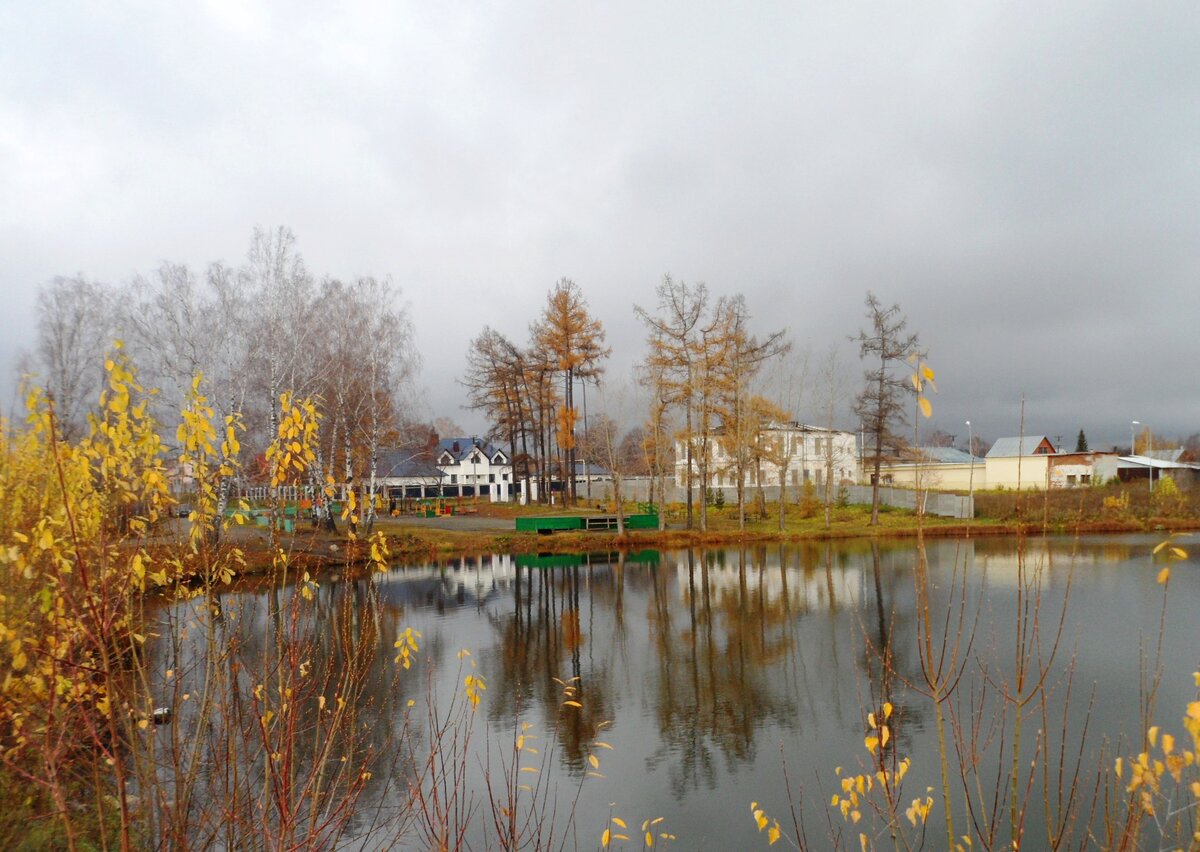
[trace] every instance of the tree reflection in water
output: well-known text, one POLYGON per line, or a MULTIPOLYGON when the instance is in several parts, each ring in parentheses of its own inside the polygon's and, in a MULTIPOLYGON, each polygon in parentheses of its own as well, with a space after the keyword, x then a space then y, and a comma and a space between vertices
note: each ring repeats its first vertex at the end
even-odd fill
MULTIPOLYGON (((554 562, 503 556, 403 568, 369 579, 322 583, 300 639, 312 657, 314 678, 350 668, 365 672, 356 699, 361 749, 373 753, 377 768, 361 800, 363 833, 384 814, 404 816, 417 759, 435 745, 424 726, 405 723, 463 691, 458 649, 470 648, 488 687, 477 713, 469 715, 473 756, 463 763, 462 785, 473 797, 472 843, 487 848, 491 830, 482 816, 498 759, 523 723, 539 738, 546 795, 567 795, 572 804, 553 813, 585 833, 608 818, 610 802, 645 808, 644 816, 667 816, 678 832, 683 819, 712 849, 742 845, 747 839, 727 818, 744 810, 753 793, 772 813, 785 809, 781 757, 805 789, 827 792, 833 770, 862 752, 866 714, 888 702, 893 706, 891 750, 914 758, 910 782, 918 791, 940 782, 930 702, 910 685, 923 682, 913 578, 917 557, 912 544, 858 541, 757 545, 741 549, 692 549, 663 553, 603 554, 554 562), (397 671, 392 645, 407 627, 425 636, 413 671, 397 671), (612 752, 597 753, 597 732, 607 722, 612 752), (564 684, 569 685, 578 708, 565 703, 564 684)), ((1117 595, 1146 611, 1158 611, 1125 566, 1139 546, 1104 540, 1076 550, 1095 578, 1092 586, 1072 591, 1074 665, 1101 685, 1090 725, 1096 736, 1132 729, 1138 717, 1136 627, 1102 617, 1117 595), (1100 676, 1123 667, 1134 686, 1100 676)), ((928 543, 925 567, 930 610, 940 614, 965 594, 984 603, 983 613, 1012 609, 1016 584, 1011 543, 975 540, 928 543)), ((218 632, 230 655, 231 712, 249 713, 252 666, 271 666, 271 637, 287 599, 227 594, 212 608, 223 615, 218 632)), ((186 669, 181 661, 202 651, 186 643, 160 648, 162 668, 186 669)), ((1193 663, 1182 652, 1165 660, 1164 690, 1193 663)), ((812 793, 799 805, 822 825, 828 797, 812 793)), ((1056 566, 1047 562, 1046 606, 1061 592, 1056 566)), ((1004 637, 1003 622, 979 625, 988 642, 1004 637)), ((987 686, 972 665, 965 697, 987 686)), ((1161 706, 1180 706, 1180 695, 1163 694, 1161 706)))

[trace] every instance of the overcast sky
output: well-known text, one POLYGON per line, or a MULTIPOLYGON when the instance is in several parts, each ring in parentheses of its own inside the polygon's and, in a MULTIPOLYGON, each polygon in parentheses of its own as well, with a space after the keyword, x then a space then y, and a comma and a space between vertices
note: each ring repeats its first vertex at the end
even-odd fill
POLYGON ((254 226, 290 225, 311 272, 391 276, 408 300, 424 360, 427 411, 479 429, 458 388, 467 342, 487 323, 521 342, 557 278, 579 282, 615 349, 609 372, 621 378, 645 349, 632 304, 653 305, 653 288, 665 272, 720 293, 744 293, 760 330, 787 327, 797 345, 818 352, 841 344, 858 385, 857 351, 845 340, 862 326, 864 293, 901 304, 939 376, 934 424, 963 437, 967 418, 989 439, 1016 433, 1024 393, 1027 433, 1073 438, 1084 427, 1094 449, 1128 441, 1131 419, 1171 436, 1200 431, 1196 368, 1200 360, 1200 7, 1193 3, 961 3, 570 3, 62 2, 5 2, 0 17, 0 368, 8 386, 17 351, 32 344, 35 290, 54 275, 77 273, 118 283, 167 259, 202 267, 212 260, 242 261, 254 226))

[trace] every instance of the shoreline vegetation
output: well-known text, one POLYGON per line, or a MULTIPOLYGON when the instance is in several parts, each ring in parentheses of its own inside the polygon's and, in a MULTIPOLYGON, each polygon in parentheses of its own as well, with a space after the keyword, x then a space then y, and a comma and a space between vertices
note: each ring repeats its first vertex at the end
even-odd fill
MULTIPOLYGON (((610 531, 560 531, 547 535, 478 525, 481 518, 494 523, 520 516, 548 516, 596 513, 600 510, 566 510, 547 507, 477 506, 472 514, 439 518, 436 527, 404 516, 377 519, 374 529, 385 537, 393 563, 408 560, 441 561, 492 554, 569 553, 653 549, 664 550, 749 544, 864 540, 911 539, 921 534, 928 538, 1145 533, 1183 533, 1200 531, 1200 516, 1082 515, 1068 518, 1056 513, 1047 518, 1043 513, 1044 496, 1034 492, 1023 495, 1030 510, 1022 517, 977 518, 972 521, 924 516, 908 510, 884 509, 876 526, 869 525, 869 506, 837 507, 827 528, 822 517, 788 519, 784 532, 778 531, 777 516, 770 513, 739 530, 731 510, 712 512, 709 531, 687 530, 674 516, 683 514, 680 508, 669 510, 666 530, 627 530, 622 536, 610 531)), ((297 564, 310 571, 335 572, 358 567, 366 569, 370 561, 369 544, 349 538, 343 530, 332 534, 305 524, 291 533, 280 534, 279 543, 297 564)), ((270 532, 263 527, 243 527, 234 538, 245 560, 240 576, 260 575, 272 567, 270 532)), ((1013 494, 990 495, 1001 505, 1012 500, 1013 494)))
MULTIPOLYGON (((24 429, 0 428, 0 830, 13 849, 330 849, 369 838, 446 850, 466 848, 470 832, 481 833, 487 848, 567 849, 632 845, 614 809, 602 834, 591 813, 575 810, 591 772, 582 772, 563 790, 533 778, 553 756, 525 743, 569 734, 579 759, 598 772, 611 744, 598 738, 607 725, 577 672, 552 664, 535 676, 558 710, 535 736, 533 719, 515 717, 511 752, 472 741, 474 713, 497 670, 464 647, 455 656, 457 692, 445 704, 410 671, 417 659, 432 673, 435 662, 402 607, 382 607, 375 584, 363 583, 362 598, 334 601, 322 592, 322 579, 386 571, 398 561, 453 558, 488 553, 550 553, 856 539, 872 552, 879 587, 879 540, 917 538, 911 565, 921 675, 905 682, 889 641, 866 633, 850 640, 867 662, 870 693, 858 703, 866 732, 860 775, 846 774, 829 808, 846 822, 827 821, 830 845, 845 848, 924 845, 927 820, 944 821, 948 848, 1020 846, 1024 837, 1060 849, 1098 834, 1100 846, 1129 849, 1156 834, 1164 847, 1184 838, 1200 844, 1200 692, 1183 719, 1189 738, 1159 735, 1157 697, 1172 562, 1188 559, 1171 531, 1200 528, 1199 494, 1180 492, 1168 478, 1155 490, 1119 484, 1070 491, 978 494, 971 524, 885 509, 873 525, 868 506, 825 506, 803 493, 795 506, 761 505, 744 529, 731 510, 713 507, 704 532, 678 529, 686 507, 668 505, 664 532, 518 534, 516 514, 549 514, 544 508, 465 504, 459 518, 380 517, 373 489, 347 490, 340 519, 333 513, 334 481, 318 485, 313 500, 324 528, 297 525, 280 495, 306 486, 321 468, 317 405, 283 392, 265 452, 253 462, 271 483, 268 513, 234 497, 243 427, 239 416, 218 416, 195 379, 176 433, 179 469, 190 471, 187 519, 169 485, 164 438, 128 360, 118 351, 104 364, 108 382, 83 438, 64 437, 52 398, 32 388, 24 429), (1048 722, 1060 683, 1070 684, 1073 663, 1058 649, 1067 608, 1042 610, 1043 570, 1018 534, 1015 587, 1020 603, 1002 636, 977 636, 979 603, 968 591, 966 560, 953 566, 949 605, 934 603, 923 538, 1042 532, 1162 531, 1153 555, 1162 602, 1135 729, 1091 758, 1074 730, 1048 722), (941 800, 901 790, 911 759, 900 752, 906 691, 936 715, 941 800), (1011 651, 1011 666, 987 674, 1000 704, 989 722, 1000 738, 974 739, 975 695, 958 690, 963 673, 1011 651), (237 591, 267 590, 261 620, 242 610, 237 591), (481 759, 487 794, 470 785, 467 767, 481 759), (379 809, 372 797, 398 789, 395 809, 379 809), (1054 795, 1058 803, 1037 827, 1028 820, 1054 795), (246 525, 249 514, 275 525, 246 525)), ((770 844, 809 845, 798 817, 788 829, 751 801, 753 823, 770 844)), ((676 839, 659 815, 642 824, 645 838, 676 839)), ((568 589, 543 572, 539 594, 547 601, 568 589)), ((580 621, 563 613, 564 641, 580 642, 580 621)), ((612 509, 592 501, 569 514, 612 509)))

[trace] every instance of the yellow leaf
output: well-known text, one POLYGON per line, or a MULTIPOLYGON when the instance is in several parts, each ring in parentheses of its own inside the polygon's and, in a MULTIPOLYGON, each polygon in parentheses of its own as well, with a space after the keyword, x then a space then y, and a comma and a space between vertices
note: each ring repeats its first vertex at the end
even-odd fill
POLYGON ((1171 550, 1172 555, 1179 559, 1186 559, 1188 555, 1186 551, 1181 548, 1177 547, 1172 547, 1171 550))
POLYGON ((582 704, 577 701, 569 700, 564 702, 564 706, 568 706, 578 708, 582 708, 582 704))
POLYGON ((885 725, 881 727, 881 738, 880 742, 881 746, 886 746, 890 738, 890 732, 888 726, 885 725))
POLYGON ((599 761, 595 755, 588 755, 588 761, 594 770, 599 768, 599 761))
POLYGON ((601 840, 601 844, 602 848, 607 848, 609 844, 611 837, 611 830, 608 828, 606 828, 602 835, 601 840))
POLYGON ((626 822, 622 819, 616 816, 612 817, 612 822, 617 825, 623 829, 627 828, 626 822))
POLYGON ((926 418, 930 418, 932 414, 932 408, 930 402, 924 397, 918 397, 918 405, 922 415, 926 418))
POLYGON ((928 365, 922 365, 921 370, 922 377, 927 380, 933 381, 935 377, 934 372, 928 365))
POLYGON ((1159 571, 1156 579, 1158 584, 1165 585, 1169 579, 1171 571, 1169 566, 1165 566, 1159 571))
POLYGON ((1170 544, 1170 538, 1160 543, 1153 549, 1152 553, 1156 555, 1164 549, 1170 544))
POLYGON ((775 822, 768 831, 768 845, 773 845, 780 839, 781 831, 778 822, 775 822))

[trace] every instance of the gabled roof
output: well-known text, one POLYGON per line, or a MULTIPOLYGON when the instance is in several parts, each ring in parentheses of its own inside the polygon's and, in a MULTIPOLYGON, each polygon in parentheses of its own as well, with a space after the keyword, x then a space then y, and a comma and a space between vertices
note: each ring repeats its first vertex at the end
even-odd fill
POLYGON ((440 440, 435 448, 433 453, 435 460, 440 461, 444 455, 448 455, 453 463, 462 463, 476 446, 489 460, 495 459, 498 454, 502 455, 504 464, 510 462, 510 455, 504 447, 497 446, 477 437, 457 437, 440 440))
POLYGON ((1122 456, 1118 458, 1118 468, 1123 469, 1143 468, 1166 469, 1190 469, 1195 470, 1200 469, 1200 465, 1169 460, 1155 457, 1157 453, 1153 455, 1144 455, 1122 456))
POLYGON ((1049 452, 1054 453, 1053 446, 1043 434, 1038 436, 1014 437, 1001 438, 996 441, 986 455, 987 458, 1026 456, 1031 456, 1037 454, 1036 450, 1045 442, 1050 447, 1049 452))
POLYGON ((379 455, 377 463, 377 475, 381 478, 407 478, 414 479, 439 480, 446 475, 431 463, 414 457, 413 453, 408 450, 382 450, 379 455))
POLYGON ((950 447, 921 447, 918 451, 925 461, 942 464, 970 463, 973 459, 969 453, 950 447))
POLYGON ((828 427, 807 424, 797 421, 781 422, 773 421, 763 426, 761 431, 809 432, 814 433, 845 434, 855 434, 846 430, 828 427))

